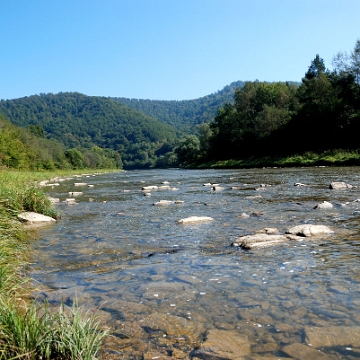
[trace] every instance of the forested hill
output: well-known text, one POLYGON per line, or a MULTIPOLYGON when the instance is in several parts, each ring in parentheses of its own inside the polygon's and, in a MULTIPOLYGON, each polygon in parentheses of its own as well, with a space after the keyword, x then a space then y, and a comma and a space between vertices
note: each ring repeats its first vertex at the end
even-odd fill
POLYGON ((173 142, 176 136, 174 128, 109 98, 88 96, 78 93, 60 93, 58 94, 43 94, 12 100, 0 100, 0 112, 14 124, 24 127, 31 125, 40 125, 45 131, 46 137, 59 140, 69 148, 79 148, 84 147, 89 148, 96 145, 102 148, 107 148, 119 151, 122 157, 125 166, 147 167, 156 161, 155 152, 173 142))
POLYGON ((244 86, 245 82, 241 81, 236 81, 225 87, 221 90, 215 93, 193 100, 171 101, 135 99, 133 99, 118 97, 113 99, 160 121, 173 126, 179 131, 192 132, 195 125, 203 123, 208 123, 212 121, 216 115, 219 108, 225 105, 223 104, 233 102, 234 98, 235 90, 244 86))

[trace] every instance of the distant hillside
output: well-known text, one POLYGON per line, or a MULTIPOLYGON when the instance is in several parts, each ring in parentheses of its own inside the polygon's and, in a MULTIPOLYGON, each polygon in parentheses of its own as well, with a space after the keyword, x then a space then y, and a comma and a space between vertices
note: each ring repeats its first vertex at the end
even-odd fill
POLYGON ((183 131, 188 133, 193 131, 194 127, 198 124, 211 122, 217 114, 218 109, 226 103, 232 103, 234 100, 235 89, 244 87, 245 82, 241 81, 237 81, 232 83, 221 90, 217 92, 194 100, 172 101, 149 100, 122 98, 118 97, 113 99, 132 108, 156 119, 162 122, 173 126, 179 131, 183 131))
POLYGON ((40 125, 45 131, 46 137, 56 139, 64 143, 67 148, 91 147, 96 145, 102 148, 107 148, 120 151, 125 167, 147 167, 153 164, 156 160, 155 152, 161 153, 161 147, 167 148, 175 139, 175 131, 172 127, 109 98, 101 97, 92 97, 77 93, 60 93, 58 94, 43 94, 12 100, 0 100, 0 112, 14 124, 24 127, 31 125, 40 125))

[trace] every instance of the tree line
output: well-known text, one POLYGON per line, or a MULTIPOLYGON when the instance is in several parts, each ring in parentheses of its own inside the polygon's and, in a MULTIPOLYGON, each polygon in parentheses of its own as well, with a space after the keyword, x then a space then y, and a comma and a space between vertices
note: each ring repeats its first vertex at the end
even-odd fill
POLYGON ((31 170, 79 169, 89 168, 91 169, 114 168, 122 168, 122 161, 119 153, 110 149, 102 149, 96 146, 89 148, 68 148, 58 140, 45 138, 45 132, 41 126, 37 125, 31 125, 26 128, 16 126, 8 121, 4 116, 0 114, 0 167, 31 170))
POLYGON ((92 165, 98 157, 100 150, 114 157, 120 155, 125 168, 147 168, 155 165, 159 154, 175 142, 176 132, 174 128, 144 114, 134 110, 109 98, 88 96, 78 93, 60 93, 58 94, 43 94, 12 100, 0 100, 0 112, 14 124, 22 127, 35 126, 42 127, 45 138, 56 140, 64 145, 67 150, 74 149, 68 157, 78 164, 80 163, 79 156, 73 156, 76 151, 82 153, 84 166, 92 165))
POLYGON ((318 55, 312 60, 301 84, 282 82, 271 83, 258 81, 245 83, 244 87, 236 89, 233 102, 226 104, 219 109, 213 121, 198 126, 198 134, 182 137, 174 149, 178 161, 183 165, 211 160, 230 159, 240 159, 265 156, 284 156, 309 151, 320 152, 332 149, 344 149, 348 150, 359 149, 358 135, 360 128, 360 39, 350 53, 338 53, 333 60, 333 70, 326 69, 324 60, 318 55))

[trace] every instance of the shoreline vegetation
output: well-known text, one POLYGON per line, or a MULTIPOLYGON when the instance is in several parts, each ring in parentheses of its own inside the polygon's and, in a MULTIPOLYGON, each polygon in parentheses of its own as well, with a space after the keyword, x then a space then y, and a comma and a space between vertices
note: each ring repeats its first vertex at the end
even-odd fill
MULTIPOLYGON (((26 229, 17 218, 17 214, 22 211, 32 211, 57 218, 61 215, 52 207, 49 199, 43 191, 37 184, 43 180, 49 180, 55 177, 71 177, 80 171, 66 171, 34 172, 13 170, 2 168, 0 172, 0 360, 5 359, 66 359, 93 360, 99 357, 103 339, 109 334, 108 330, 99 328, 96 317, 90 315, 77 304, 70 307, 63 305, 56 309, 45 304, 40 304, 33 300, 31 294, 32 290, 26 272, 27 266, 31 257, 31 241, 36 239, 36 233, 26 229)), ((102 173, 119 170, 101 170, 102 173)))
POLYGON ((349 150, 335 149, 319 153, 313 152, 306 152, 302 154, 297 154, 290 156, 286 156, 282 157, 278 156, 270 157, 253 157, 245 159, 238 159, 218 160, 206 162, 189 164, 186 168, 201 169, 222 169, 231 168, 242 169, 251 168, 274 167, 284 168, 287 167, 302 167, 325 166, 360 166, 360 150, 349 150))

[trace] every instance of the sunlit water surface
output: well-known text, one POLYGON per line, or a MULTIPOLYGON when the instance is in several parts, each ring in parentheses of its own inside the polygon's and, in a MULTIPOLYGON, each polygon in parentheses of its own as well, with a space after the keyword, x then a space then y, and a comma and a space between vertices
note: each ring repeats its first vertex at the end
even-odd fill
MULTIPOLYGON (((131 171, 66 180, 48 191, 49 195, 64 201, 71 191, 82 191, 82 195, 76 197, 76 205, 58 204, 63 217, 56 225, 39 231, 40 239, 34 244, 35 252, 31 275, 39 289, 34 296, 55 305, 64 302, 70 306, 75 299, 86 309, 97 309, 102 323, 113 328, 114 334, 106 343, 108 357, 129 359, 156 358, 174 353, 174 348, 187 358, 204 340, 208 331, 217 329, 244 334, 248 337, 252 351, 249 357, 263 354, 286 357, 281 348, 287 344, 304 343, 304 326, 330 327, 360 325, 360 236, 359 232, 360 202, 352 202, 360 197, 360 188, 337 191, 328 189, 331 181, 344 181, 356 186, 360 185, 360 168, 342 168, 223 170, 163 170, 131 171), (324 224, 335 230, 335 234, 327 238, 311 239, 250 251, 236 249, 230 245, 238 237, 268 227, 277 227, 282 234, 289 227, 303 223, 324 224), (175 221, 193 215, 214 217, 212 222, 181 226, 175 221), (145 196, 141 188, 148 185, 160 185, 167 180, 171 189, 152 191, 150 196, 145 196), (334 206, 331 210, 317 210, 313 207, 324 200, 332 202, 334 206), (164 206, 153 206, 158 200, 180 200, 185 202, 164 206), (214 191, 204 183, 219 184, 224 190, 214 191), (75 187, 73 183, 82 181, 95 187, 75 187), (308 185, 301 188, 293 185, 298 182, 308 185), (277 345, 272 348, 263 346, 269 343, 277 345), (241 213, 249 214, 249 218, 242 218, 241 213), (272 185, 258 189, 261 184, 272 185)), ((335 358, 360 358, 359 352, 343 348, 322 349, 335 358)))

